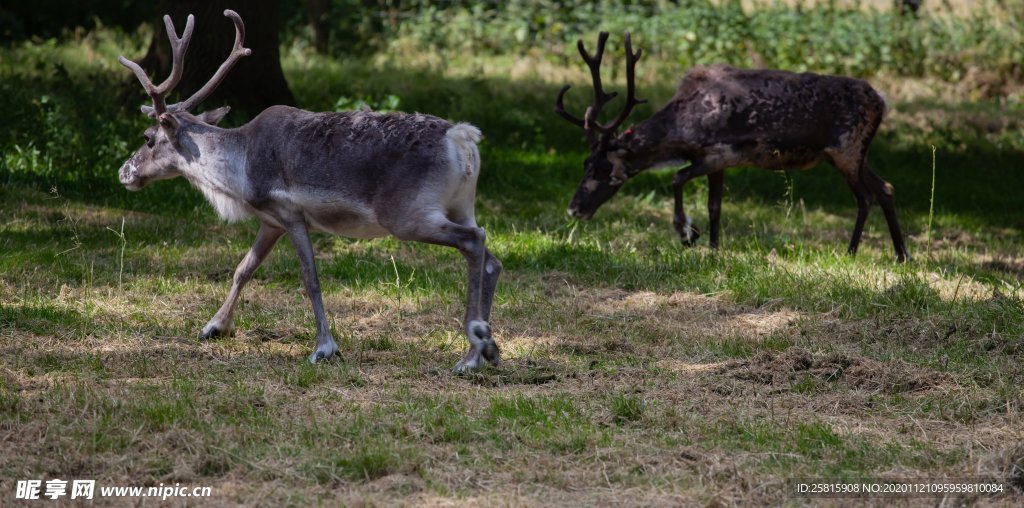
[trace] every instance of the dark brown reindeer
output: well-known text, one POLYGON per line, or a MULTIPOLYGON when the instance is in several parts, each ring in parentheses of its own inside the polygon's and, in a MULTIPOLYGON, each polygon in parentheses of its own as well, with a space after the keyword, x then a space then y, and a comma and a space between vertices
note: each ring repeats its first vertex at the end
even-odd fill
POLYGON ((895 211, 892 186, 873 173, 866 162, 866 153, 886 110, 885 99, 867 83, 853 78, 769 70, 744 70, 723 66, 693 68, 682 80, 674 97, 653 116, 617 135, 617 131, 636 105, 647 102, 636 98, 635 66, 643 51, 633 52, 628 31, 625 35, 627 94, 624 109, 608 124, 599 123, 598 116, 604 106, 617 95, 602 89, 600 67, 608 33, 599 36, 596 54, 590 56, 581 39, 577 46, 592 75, 595 98, 582 119, 566 112, 562 101, 571 84, 563 87, 557 95, 554 112, 585 130, 592 152, 584 163, 584 176, 568 208, 569 215, 586 220, 630 178, 652 167, 677 166, 687 161, 691 163, 673 176, 675 228, 684 245, 692 245, 700 234, 683 210, 682 195, 686 182, 705 175, 709 183, 708 206, 711 247, 718 247, 724 169, 739 166, 754 166, 771 170, 807 169, 826 161, 839 170, 857 199, 858 213, 848 252, 856 254, 870 205, 877 199, 884 212, 899 262, 909 259, 895 211))
POLYGON ((120 56, 119 61, 134 72, 154 103, 142 110, 158 123, 145 131, 145 142, 120 169, 120 181, 130 190, 139 190, 151 181, 183 176, 204 194, 222 218, 233 221, 254 215, 261 223, 254 244, 234 272, 232 286, 225 302, 201 332, 200 339, 233 332, 232 313, 242 289, 282 235, 288 234, 299 256, 304 283, 316 320, 316 348, 309 361, 329 358, 339 352, 325 314, 309 231, 321 231, 364 239, 391 234, 402 240, 417 241, 458 248, 470 266, 464 326, 470 345, 455 371, 477 368, 485 361, 497 364, 500 355, 488 323, 501 263, 485 247, 485 232, 476 225, 474 213, 475 188, 480 169, 479 130, 468 124, 452 124, 439 118, 422 114, 357 112, 345 113, 314 113, 283 106, 270 107, 244 126, 232 130, 215 127, 229 110, 221 108, 195 115, 190 112, 215 89, 238 60, 251 52, 244 47, 244 25, 235 11, 224 11, 237 28, 234 49, 209 82, 184 102, 167 105, 164 99, 181 78, 185 56, 195 21, 190 14, 183 36, 179 39, 169 16, 164 18, 173 52, 171 77, 156 87, 138 65, 120 56))

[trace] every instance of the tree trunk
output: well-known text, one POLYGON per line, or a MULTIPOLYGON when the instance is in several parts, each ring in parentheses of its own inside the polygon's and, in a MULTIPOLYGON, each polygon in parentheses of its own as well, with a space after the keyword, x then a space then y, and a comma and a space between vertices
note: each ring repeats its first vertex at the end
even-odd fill
POLYGON ((317 54, 327 54, 329 49, 329 32, 327 28, 327 17, 330 6, 329 0, 309 0, 308 7, 308 20, 313 33, 315 47, 317 54))
MULTIPOLYGON (((188 97, 200 88, 211 78, 230 52, 235 38, 234 24, 222 13, 227 8, 235 10, 244 21, 246 32, 244 46, 252 49, 252 54, 240 60, 201 109, 208 109, 226 104, 251 116, 274 104, 295 105, 295 100, 289 89, 280 65, 278 38, 280 26, 279 0, 160 0, 158 8, 161 18, 164 13, 170 15, 180 35, 184 30, 188 13, 195 15, 195 30, 185 59, 182 79, 169 102, 176 102, 188 97)), ((161 83, 170 73, 171 61, 170 49, 162 19, 158 19, 148 52, 140 64, 149 72, 155 83, 161 83)))

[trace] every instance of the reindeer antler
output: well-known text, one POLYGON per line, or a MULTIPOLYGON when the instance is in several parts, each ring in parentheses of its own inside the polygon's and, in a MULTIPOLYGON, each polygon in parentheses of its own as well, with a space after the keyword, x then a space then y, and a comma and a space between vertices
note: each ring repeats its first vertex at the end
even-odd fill
POLYGON ((172 68, 170 76, 159 86, 154 86, 143 69, 136 63, 122 56, 118 56, 118 62, 132 71, 140 81, 147 93, 153 99, 153 104, 151 116, 155 117, 167 111, 166 96, 180 81, 183 71, 183 62, 194 28, 194 17, 190 14, 187 19, 186 26, 183 35, 179 38, 171 18, 167 14, 163 17, 168 38, 170 42, 172 51, 172 68))
POLYGON ((179 39, 170 17, 165 15, 164 20, 172 50, 172 74, 159 86, 155 86, 138 64, 122 56, 117 59, 120 63, 134 72, 153 101, 152 109, 144 105, 142 111, 155 118, 166 112, 190 111, 208 97, 224 79, 233 66, 242 58, 251 54, 251 49, 243 47, 245 32, 244 23, 235 11, 229 9, 224 11, 224 15, 232 20, 237 31, 233 48, 227 59, 223 62, 214 75, 202 88, 185 101, 170 105, 166 105, 166 96, 180 82, 183 72, 183 61, 194 29, 194 17, 189 14, 184 34, 179 39))
POLYGON ((642 49, 638 49, 635 53, 632 50, 630 33, 627 30, 624 35, 626 58, 626 68, 627 90, 626 104, 623 109, 615 119, 609 125, 601 125, 595 121, 593 127, 596 130, 604 134, 614 134, 615 130, 627 119, 637 105, 646 103, 646 99, 639 99, 636 97, 635 76, 635 67, 636 63, 642 56, 642 49))
POLYGON ((224 15, 232 20, 235 26, 236 34, 234 45, 232 51, 213 76, 202 88, 186 100, 171 106, 170 111, 190 111, 207 98, 219 86, 233 66, 242 58, 251 55, 252 50, 244 47, 245 29, 242 19, 235 11, 228 9, 224 11, 224 15))
POLYGON ((600 71, 600 67, 605 47, 609 35, 606 31, 599 34, 598 45, 595 55, 591 56, 586 50, 581 38, 577 43, 578 49, 583 59, 590 69, 594 90, 594 103, 588 107, 582 119, 572 115, 565 110, 563 102, 565 94, 572 85, 565 85, 560 91, 556 99, 555 112, 571 123, 584 129, 592 145, 597 139, 596 134, 600 132, 602 141, 613 135, 615 131, 628 117, 636 106, 648 101, 636 98, 635 91, 635 65, 642 55, 642 48, 633 53, 630 34, 627 30, 624 34, 626 55, 627 93, 626 106, 610 124, 602 125, 597 120, 598 116, 604 106, 617 96, 617 92, 605 93, 602 86, 600 71))

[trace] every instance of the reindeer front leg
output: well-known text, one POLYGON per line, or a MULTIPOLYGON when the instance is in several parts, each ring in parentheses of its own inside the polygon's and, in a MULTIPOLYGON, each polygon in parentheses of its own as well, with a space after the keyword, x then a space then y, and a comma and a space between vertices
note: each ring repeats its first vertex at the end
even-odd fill
POLYGON ((233 277, 232 286, 224 303, 210 321, 205 325, 198 337, 203 340, 218 336, 229 335, 233 333, 233 311, 242 290, 258 267, 262 263, 284 233, 283 230, 265 223, 261 223, 257 236, 250 250, 237 267, 233 277))
POLYGON ((685 214, 682 198, 685 184, 695 178, 713 173, 716 169, 702 162, 695 161, 692 165, 677 172, 672 181, 674 193, 674 215, 673 224, 684 246, 693 246, 700 235, 699 231, 692 223, 692 219, 685 214))
POLYGON ((339 349, 331 334, 322 301, 321 292, 316 269, 314 256, 311 243, 306 225, 302 218, 286 224, 286 229, 296 250, 301 265, 304 285, 311 302, 317 326, 317 333, 316 348, 308 360, 312 363, 316 363, 319 359, 328 359, 338 353, 339 349))
POLYGON ((708 195, 709 237, 709 246, 715 249, 719 248, 721 203, 722 203, 724 182, 724 171, 717 171, 707 174, 709 188, 708 195))

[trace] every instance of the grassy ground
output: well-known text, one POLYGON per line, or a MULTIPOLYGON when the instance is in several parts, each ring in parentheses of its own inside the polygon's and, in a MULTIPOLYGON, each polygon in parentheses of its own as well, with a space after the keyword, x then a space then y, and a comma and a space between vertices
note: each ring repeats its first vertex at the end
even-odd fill
MULTIPOLYGON (((447 504, 474 501, 526 504, 778 503, 791 498, 793 478, 944 477, 978 476, 1018 489, 988 502, 1018 503, 1024 486, 1021 409, 1024 348, 1024 238, 1022 109, 1019 101, 950 103, 932 84, 882 83, 895 107, 871 154, 877 171, 894 184, 914 263, 896 266, 880 211, 874 210, 858 258, 843 255, 854 216, 853 199, 829 167, 790 175, 743 169, 728 174, 722 249, 682 248, 671 230, 670 172, 651 173, 633 181, 589 223, 571 223, 563 212, 580 174, 583 138, 549 112, 554 91, 563 79, 582 79, 579 70, 535 68, 533 63, 469 61, 447 66, 392 66, 383 61, 338 63, 288 55, 285 68, 300 102, 310 109, 330 109, 338 97, 398 95, 403 108, 474 122, 485 131, 478 217, 504 267, 492 323, 503 352, 503 366, 460 378, 448 373, 465 346, 458 321, 463 311, 464 262, 454 251, 387 240, 357 242, 328 236, 314 238, 326 305, 343 358, 313 367, 304 362, 313 345, 313 318, 301 287, 298 263, 286 242, 279 246, 244 293, 234 338, 199 343, 194 337, 225 296, 232 271, 254 236, 256 224, 224 225, 185 181, 161 182, 130 196, 116 184, 115 170, 134 147, 142 123, 132 107, 117 113, 114 83, 129 81, 100 46, 94 59, 67 48, 53 48, 54 55, 78 55, 61 66, 6 76, 8 111, 43 111, 43 126, 5 154, 8 181, 0 193, 0 492, 11 493, 14 479, 95 478, 101 483, 212 485, 217 504, 447 504), (928 234, 932 144, 938 149, 935 214, 928 234), (55 131, 81 136, 79 153, 59 154, 55 131), (81 104, 64 80, 93 85, 92 105, 81 104), (69 114, 61 125, 45 123, 53 111, 69 114)), ((689 188, 686 199, 698 225, 706 225, 703 181, 689 188)), ((662 102, 671 92, 671 81, 643 85, 642 94, 662 102)), ((7 52, 8 63, 45 57, 7 52)))

